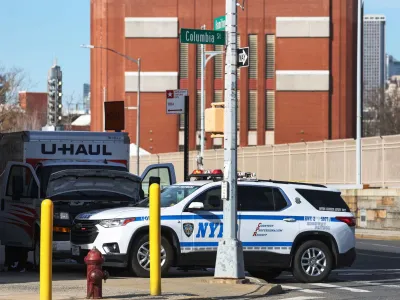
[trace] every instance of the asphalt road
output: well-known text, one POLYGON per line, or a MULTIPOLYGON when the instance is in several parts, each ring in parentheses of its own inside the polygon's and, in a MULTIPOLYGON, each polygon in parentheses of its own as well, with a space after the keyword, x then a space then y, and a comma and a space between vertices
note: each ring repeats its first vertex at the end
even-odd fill
POLYGON ((358 240, 356 245, 357 249, 357 258, 352 268, 337 270, 333 271, 331 275, 326 282, 319 284, 303 284, 296 282, 294 278, 289 274, 284 274, 278 278, 273 282, 281 284, 286 294, 269 297, 267 298, 273 300, 282 299, 289 300, 338 299, 342 300, 347 299, 379 300, 400 299, 400 241, 386 241, 364 240, 358 240))

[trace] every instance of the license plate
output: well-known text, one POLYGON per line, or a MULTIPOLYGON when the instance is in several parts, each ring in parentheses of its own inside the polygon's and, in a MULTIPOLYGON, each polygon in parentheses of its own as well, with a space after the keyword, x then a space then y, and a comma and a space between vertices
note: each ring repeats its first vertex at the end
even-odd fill
POLYGON ((80 247, 76 246, 72 246, 72 255, 75 256, 79 256, 80 254, 80 247))

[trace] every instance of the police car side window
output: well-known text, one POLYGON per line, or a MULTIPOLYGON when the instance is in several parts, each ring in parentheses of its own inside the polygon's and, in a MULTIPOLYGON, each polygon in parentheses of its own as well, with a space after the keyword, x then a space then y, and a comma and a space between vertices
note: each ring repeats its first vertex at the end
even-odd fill
POLYGON ((279 211, 283 209, 288 205, 284 197, 280 191, 278 189, 274 188, 274 197, 275 211, 279 211))
POLYGON ((238 186, 238 191, 239 211, 275 211, 274 206, 273 191, 270 187, 248 186, 238 186))
POLYGON ((221 191, 221 187, 216 187, 208 190, 204 192, 194 199, 192 202, 202 202, 204 205, 204 211, 222 211, 221 191))

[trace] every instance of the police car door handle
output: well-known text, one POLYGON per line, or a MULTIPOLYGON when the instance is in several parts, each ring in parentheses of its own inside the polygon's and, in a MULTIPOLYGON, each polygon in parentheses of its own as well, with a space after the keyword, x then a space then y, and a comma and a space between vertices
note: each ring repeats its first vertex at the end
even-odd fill
POLYGON ((286 222, 295 222, 297 221, 293 218, 284 218, 283 220, 286 222))

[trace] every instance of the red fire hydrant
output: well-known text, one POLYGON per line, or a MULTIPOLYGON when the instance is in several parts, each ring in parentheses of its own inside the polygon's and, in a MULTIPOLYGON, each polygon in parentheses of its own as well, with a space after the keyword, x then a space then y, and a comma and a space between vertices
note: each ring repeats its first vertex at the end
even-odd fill
POLYGON ((95 247, 87 254, 84 260, 87 267, 87 299, 102 299, 102 280, 106 281, 109 277, 108 271, 102 269, 102 264, 104 263, 104 259, 100 251, 95 247))

